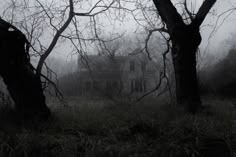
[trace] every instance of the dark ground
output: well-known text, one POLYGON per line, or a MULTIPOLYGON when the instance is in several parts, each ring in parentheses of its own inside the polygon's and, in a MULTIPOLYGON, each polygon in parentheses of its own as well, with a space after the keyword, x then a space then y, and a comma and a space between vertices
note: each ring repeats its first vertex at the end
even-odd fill
POLYGON ((144 100, 138 104, 134 105, 130 105, 124 102, 119 104, 115 104, 109 100, 100 99, 68 98, 69 106, 65 107, 59 104, 55 99, 51 99, 48 103, 54 115, 46 122, 28 121, 20 122, 15 118, 13 113, 6 106, 1 108, 0 147, 0 157, 24 157, 28 156, 33 157, 159 157, 183 157, 188 156, 190 157, 203 155, 208 156, 227 156, 234 151, 236 140, 236 115, 233 100, 218 100, 215 98, 204 98, 204 104, 208 106, 202 113, 194 116, 184 112, 173 104, 168 104, 165 99, 152 99, 144 100), (214 153, 209 155, 208 153, 214 153))

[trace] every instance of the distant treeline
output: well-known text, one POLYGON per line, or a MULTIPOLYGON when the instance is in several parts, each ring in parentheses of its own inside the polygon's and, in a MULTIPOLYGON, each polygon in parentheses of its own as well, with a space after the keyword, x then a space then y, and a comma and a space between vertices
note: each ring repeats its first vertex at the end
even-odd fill
POLYGON ((215 64, 203 69, 200 73, 200 85, 201 93, 204 94, 209 94, 221 97, 229 97, 236 98, 236 53, 236 49, 231 49, 225 57, 217 62, 215 64))

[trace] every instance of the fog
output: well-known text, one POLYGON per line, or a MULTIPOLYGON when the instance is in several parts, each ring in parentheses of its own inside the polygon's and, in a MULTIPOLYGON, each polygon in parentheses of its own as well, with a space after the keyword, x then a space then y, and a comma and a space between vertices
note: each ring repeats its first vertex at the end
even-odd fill
MULTIPOLYGON (((215 60, 219 59, 226 55, 230 48, 232 47, 234 36, 236 20, 236 12, 229 10, 236 6, 236 2, 232 0, 220 0, 216 2, 216 3, 202 25, 201 28, 202 41, 200 47, 201 58, 205 59, 209 56, 214 56, 215 60)), ((101 25, 100 31, 103 31, 103 35, 100 37, 111 38, 111 33, 113 36, 122 35, 126 37, 133 38, 131 41, 141 37, 143 38, 138 40, 142 43, 144 42, 146 36, 143 32, 143 28, 139 25, 131 14, 120 11, 116 13, 121 17, 116 20, 110 15, 106 16, 106 14, 101 16, 100 19, 97 19, 101 25)), ((60 75, 65 74, 65 71, 71 72, 75 70, 75 69, 71 67, 73 63, 76 63, 77 55, 72 51, 71 44, 68 40, 64 42, 59 42, 50 57, 53 60, 58 59, 54 65, 50 64, 51 68, 60 75), (59 70, 61 69, 69 69, 67 70, 59 70), (69 67, 65 68, 67 64, 69 67)), ((190 0, 192 1, 188 1, 189 8, 196 14, 198 10, 203 1, 190 0)), ((84 3, 76 9, 80 12, 84 12, 88 11, 90 6, 94 4, 92 0, 91 2, 84 3)), ((82 25, 86 25, 89 20, 85 18, 81 18, 80 22, 83 30, 82 34, 89 37, 90 32, 82 25)), ((46 47, 51 40, 51 30, 48 30, 48 35, 44 35, 41 39, 42 44, 46 47)), ((92 42, 88 45, 86 45, 86 50, 88 54, 96 54, 97 49, 92 42)), ((7 6, 10 1, 4 0, 2 7, 2 15, 6 16, 7 14, 4 7, 7 6)), ((135 7, 134 3, 124 3, 124 7, 130 9, 136 8, 135 7)), ((14 19, 13 17, 13 22, 20 22, 20 14, 16 14, 14 19)), ((178 1, 176 0, 172 3, 176 3, 177 8, 181 13, 181 7, 178 7, 178 1)), ((60 0, 53 2, 58 5, 64 5, 60 0)), ((37 58, 32 58, 33 63, 37 63, 37 58)), ((159 36, 161 34, 156 33, 155 36, 159 36)), ((138 11, 134 13, 139 15, 138 11)), ((156 53, 162 53, 161 51, 156 53)), ((13 10, 17 13, 17 11, 13 10)), ((114 14, 114 16, 118 16, 114 14)))
POLYGON ((214 0, 65 0, 2 0, 0 8, 0 137, 0 157, 18 157, 22 156, 43 157, 135 157, 212 157, 230 157, 236 154, 236 26, 236 0, 217 0, 213 7, 214 0), (195 16, 203 3, 207 14, 203 24, 201 20, 205 18, 204 10, 199 16, 195 16))
MULTIPOLYGON (((216 2, 215 6, 214 6, 202 25, 201 28, 202 41, 200 47, 199 45, 202 61, 201 66, 204 66, 204 62, 207 62, 209 65, 209 62, 215 63, 218 60, 227 55, 228 52, 232 47, 236 41, 235 37, 236 33, 236 27, 235 29, 236 21, 236 12, 229 10, 236 6, 236 2, 232 0, 222 0, 216 2), (210 59, 210 61, 207 60, 210 59)), ((108 22, 104 30, 108 30, 108 33, 112 29, 121 34, 125 34, 124 36, 131 38, 134 38, 130 40, 135 40, 140 37, 140 27, 133 18, 133 17, 128 14, 123 22, 118 22, 113 24, 108 22)), ((71 63, 69 62, 75 62, 77 55, 72 55, 68 50, 67 45, 66 47, 64 43, 63 46, 55 50, 55 51, 52 55, 54 59, 58 58, 58 63, 64 66, 71 63)), ((88 53, 92 54, 97 53, 96 47, 95 49, 90 47, 88 53)), ((198 7, 202 3, 199 1, 194 1, 196 4, 196 12, 198 7)), ((59 73, 61 73, 60 70, 55 70, 59 73)), ((160 36, 157 32, 156 36, 160 36)), ((161 51, 156 53, 162 53, 161 51)), ((141 41, 142 43, 145 41, 141 41)))

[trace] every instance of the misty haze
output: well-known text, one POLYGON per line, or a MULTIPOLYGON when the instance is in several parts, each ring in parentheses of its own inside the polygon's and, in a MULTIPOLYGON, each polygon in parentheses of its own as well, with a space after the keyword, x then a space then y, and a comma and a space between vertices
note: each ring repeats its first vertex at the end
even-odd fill
POLYGON ((236 157, 236 27, 236 2, 231 0, 99 0, 2 0, 0 8, 0 145, 0 157, 153 157, 236 157))

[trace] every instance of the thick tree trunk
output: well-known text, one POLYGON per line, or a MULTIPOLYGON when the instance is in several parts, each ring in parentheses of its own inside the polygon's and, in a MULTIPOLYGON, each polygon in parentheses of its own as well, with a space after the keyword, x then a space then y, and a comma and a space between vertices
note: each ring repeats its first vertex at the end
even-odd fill
POLYGON ((36 75, 32 66, 29 59, 28 53, 26 50, 26 39, 24 35, 18 30, 10 31, 8 29, 4 29, 3 25, 0 25, 0 41, 0 75, 2 76, 3 80, 7 87, 11 96, 14 101, 16 109, 20 115, 24 118, 31 118, 35 117, 42 118, 48 118, 50 112, 45 102, 45 97, 43 93, 42 84, 41 86, 40 76, 36 75))
POLYGON ((199 30, 202 23, 212 7, 215 4, 216 0, 204 0, 196 15, 190 17, 191 21, 190 25, 186 25, 184 21, 182 16, 178 13, 177 9, 173 4, 171 0, 153 0, 158 12, 166 26, 172 42, 172 55, 175 72, 176 82, 176 92, 177 102, 184 105, 189 111, 194 112, 198 110, 201 105, 200 97, 199 93, 197 76, 196 67, 196 52, 199 45, 201 41, 201 36, 199 30))
POLYGON ((196 55, 197 49, 201 41, 201 36, 198 28, 195 28, 191 26, 183 26, 185 27, 177 28, 175 33, 171 35, 173 44, 172 49, 172 56, 175 73, 176 81, 176 96, 178 104, 180 104, 184 106, 187 110, 193 113, 197 112, 197 111, 201 105, 201 101, 198 86, 198 80, 196 66, 196 55))

